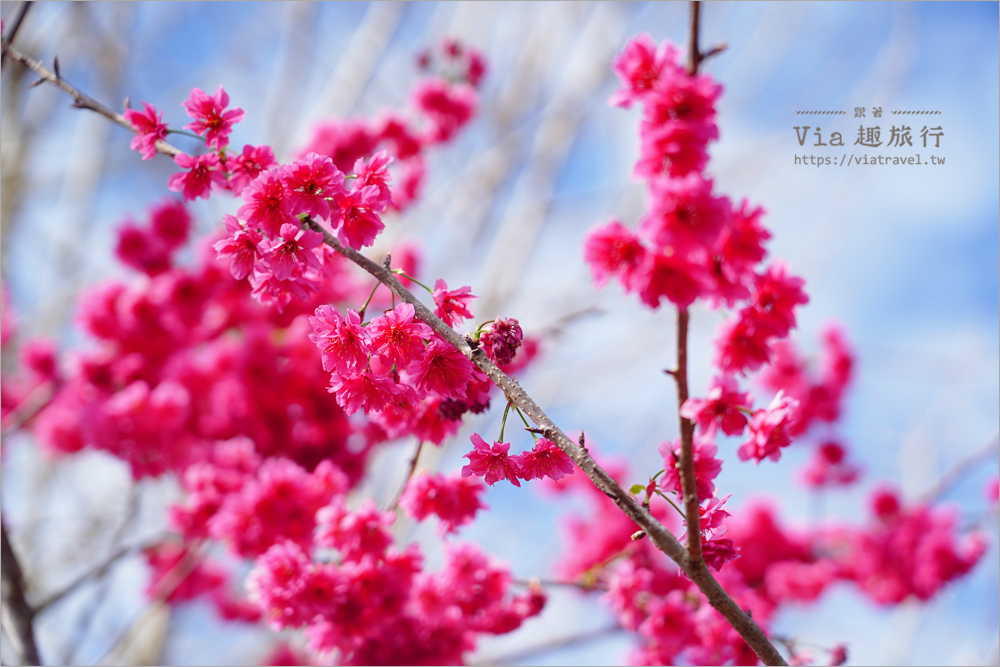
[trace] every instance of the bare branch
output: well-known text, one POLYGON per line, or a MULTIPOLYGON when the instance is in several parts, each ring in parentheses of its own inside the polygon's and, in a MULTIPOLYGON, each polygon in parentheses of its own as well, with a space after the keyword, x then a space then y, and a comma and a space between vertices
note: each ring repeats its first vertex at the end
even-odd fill
POLYGON ((0 534, 2 534, 2 546, 0 570, 2 570, 2 609, 0 609, 0 619, 12 642, 19 663, 29 665, 42 665, 35 640, 33 626, 35 611, 26 600, 23 577, 19 562, 9 542, 6 528, 0 519, 0 534))
POLYGON ((602 640, 613 636, 623 631, 621 627, 617 625, 591 630, 584 630, 567 636, 554 638, 540 644, 497 656, 486 661, 473 663, 477 665, 509 665, 524 661, 537 655, 569 646, 578 646, 583 643, 602 640))
MULTIPOLYGON (((30 2, 23 2, 19 8, 16 16, 7 34, 2 37, 5 42, 12 43, 15 38, 32 3, 30 2)), ((0 58, 0 63, 5 62, 7 54, 5 50, 0 58)))
MULTIPOLYGON (((57 72, 50 71, 39 62, 23 54, 4 39, 2 43, 2 54, 20 63, 37 74, 43 80, 60 88, 74 99, 73 107, 91 110, 107 118, 116 124, 134 133, 137 129, 121 115, 116 113, 96 100, 82 92, 67 82, 58 74, 58 59, 55 59, 57 72)), ((182 154, 181 150, 162 140, 156 143, 157 152, 173 157, 182 154)))
POLYGON ((940 476, 933 484, 920 495, 920 499, 924 502, 929 503, 936 501, 953 486, 971 469, 986 459, 996 455, 1000 447, 1000 433, 996 433, 979 448, 957 462, 940 476))

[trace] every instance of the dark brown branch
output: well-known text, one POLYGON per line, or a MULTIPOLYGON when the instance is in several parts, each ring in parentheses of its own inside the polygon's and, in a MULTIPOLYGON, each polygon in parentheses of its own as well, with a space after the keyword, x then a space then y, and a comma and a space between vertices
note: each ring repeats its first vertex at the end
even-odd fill
MULTIPOLYGON (((687 549, 693 570, 704 570, 705 564, 702 556, 699 505, 696 487, 693 456, 693 443, 694 423, 683 417, 679 417, 681 441, 680 474, 684 499, 687 536, 687 549)), ((689 313, 686 308, 678 308, 677 325, 677 368, 673 375, 677 385, 678 412, 689 396, 687 376, 687 352, 689 313)))
POLYGON ((6 528, 0 520, 0 534, 2 534, 2 546, 0 550, 2 577, 2 608, 0 612, 3 627, 7 632, 10 638, 19 663, 29 665, 42 665, 35 640, 33 626, 35 611, 26 600, 23 575, 17 558, 9 542, 6 528))
MULTIPOLYGON (((8 56, 13 60, 20 63, 37 74, 41 80, 56 86, 73 97, 75 107, 91 110, 107 118, 116 124, 136 134, 136 128, 121 115, 116 113, 96 100, 82 92, 67 82, 56 72, 49 70, 39 62, 23 54, 3 39, 2 44, 2 53, 4 57, 8 56)), ((182 154, 181 150, 162 140, 156 143, 157 152, 173 157, 182 154)))
POLYGON ((699 588, 712 606, 720 612, 723 616, 766 664, 782 665, 786 664, 759 627, 732 599, 705 567, 693 567, 687 552, 677 539, 603 469, 596 462, 587 451, 572 440, 553 422, 516 381, 505 374, 488 359, 482 350, 472 348, 464 337, 442 321, 399 282, 391 271, 354 250, 344 246, 326 230, 309 217, 302 223, 308 228, 322 234, 325 243, 366 271, 385 285, 401 300, 414 306, 417 317, 467 357, 503 391, 509 401, 518 407, 537 427, 534 431, 547 438, 563 450, 603 493, 607 496, 648 535, 654 545, 674 561, 699 588))
POLYGON ((690 21, 690 36, 688 46, 688 72, 692 77, 696 74, 703 58, 703 56, 699 50, 698 40, 700 32, 700 20, 701 2, 694 0, 690 4, 691 8, 690 21))
MULTIPOLYGON (((3 40, 12 44, 32 3, 28 1, 21 3, 14 20, 6 34, 2 36, 3 40)), ((5 50, 0 58, 0 63, 5 62, 7 53, 5 50)))

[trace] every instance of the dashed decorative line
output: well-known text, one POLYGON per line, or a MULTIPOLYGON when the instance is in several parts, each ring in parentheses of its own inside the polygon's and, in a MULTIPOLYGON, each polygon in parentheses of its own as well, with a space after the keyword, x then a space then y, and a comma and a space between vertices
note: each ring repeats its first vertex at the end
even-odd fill
POLYGON ((942 111, 907 111, 892 111, 891 113, 895 115, 940 115, 942 111))
POLYGON ((796 111, 796 115, 842 115, 846 113, 845 111, 796 111))

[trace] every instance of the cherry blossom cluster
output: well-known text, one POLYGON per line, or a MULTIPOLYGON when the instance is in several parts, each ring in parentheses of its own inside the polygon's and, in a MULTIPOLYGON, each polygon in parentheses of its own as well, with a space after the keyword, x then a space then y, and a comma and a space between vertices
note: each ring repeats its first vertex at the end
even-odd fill
POLYGON ((722 90, 708 75, 691 75, 679 63, 679 51, 669 44, 658 47, 645 34, 630 41, 613 63, 622 85, 610 103, 625 107, 638 103, 644 111, 640 127, 640 158, 633 174, 647 183, 649 195, 647 211, 634 232, 615 220, 590 232, 583 249, 597 288, 615 275, 627 292, 637 292, 644 304, 657 309, 663 297, 683 309, 702 298, 715 307, 743 305, 735 317, 723 325, 717 340, 715 362, 721 373, 713 382, 707 399, 691 399, 681 416, 698 421, 705 437, 713 438, 718 418, 726 435, 740 434, 749 424, 751 435, 738 451, 742 459, 780 458, 780 449, 790 443, 789 425, 799 399, 791 395, 776 398, 769 408, 751 414, 749 395, 739 391, 736 376, 758 369, 772 358, 772 343, 785 338, 796 323, 795 308, 808 302, 802 279, 789 275, 784 264, 777 260, 766 268, 758 268, 767 253, 762 244, 771 236, 761 223, 762 210, 743 201, 737 208, 728 198, 713 194, 713 183, 702 173, 708 163, 707 144, 718 137, 715 104, 722 90))
POLYGON ((339 555, 329 562, 317 562, 292 541, 274 545, 259 560, 247 579, 251 598, 263 609, 266 621, 275 630, 304 627, 311 651, 324 655, 335 655, 341 665, 411 664, 461 664, 464 654, 474 649, 477 634, 508 634, 542 610, 546 597, 536 585, 521 595, 510 595, 511 573, 470 544, 447 544, 443 568, 436 572, 423 571, 423 560, 414 543, 401 551, 390 546, 393 537, 386 531, 394 516, 366 507, 353 514, 333 511, 327 513, 318 538, 321 544, 339 555))
MULTIPOLYGON (((348 121, 321 124, 310 142, 291 163, 280 164, 269 145, 245 145, 240 152, 228 146, 233 126, 245 117, 243 109, 230 107, 229 96, 221 86, 213 96, 195 88, 183 106, 192 121, 183 127, 201 137, 211 152, 196 156, 177 154, 175 163, 185 170, 170 177, 168 187, 188 200, 210 197, 214 190, 224 190, 243 200, 243 205, 223 222, 230 236, 218 244, 217 250, 232 261, 233 276, 250 279, 256 298, 285 308, 291 299, 308 299, 329 276, 323 269, 330 251, 321 247, 322 235, 302 228, 302 220, 307 216, 334 233, 342 244, 357 250, 371 245, 384 227, 381 215, 389 208, 400 209, 415 199, 425 171, 422 152, 428 147, 448 141, 473 118, 477 104, 476 88, 486 70, 482 57, 475 51, 451 41, 442 48, 450 78, 435 76, 422 79, 413 92, 411 113, 386 112, 378 122, 348 121), (395 202, 387 183, 393 178, 388 168, 395 160, 400 181, 395 202)), ((143 101, 143 111, 127 109, 124 115, 137 131, 132 146, 147 160, 155 155, 157 142, 166 138, 170 131, 156 108, 143 101)), ((145 248, 143 236, 134 234, 123 239, 121 251, 132 265, 139 263, 159 271, 165 251, 160 243, 145 248)))
MULTIPOLYGON (((925 601, 950 582, 969 572, 985 552, 985 541, 979 533, 960 537, 953 513, 919 504, 906 508, 895 492, 879 489, 871 495, 872 515, 865 525, 822 527, 799 531, 782 525, 772 504, 761 499, 745 505, 731 518, 721 507, 728 497, 712 499, 699 516, 703 534, 710 534, 726 520, 726 539, 740 555, 715 575, 741 608, 750 610, 755 621, 766 631, 783 607, 813 603, 833 584, 845 581, 879 604, 895 604, 909 597, 925 601)), ((565 551, 558 567, 563 577, 585 588, 606 590, 605 598, 621 625, 639 635, 640 647, 631 657, 632 664, 756 664, 756 656, 682 572, 646 540, 634 540, 634 524, 621 518, 612 501, 583 479, 568 478, 547 484, 557 492, 581 494, 589 506, 564 524, 565 551)), ((656 495, 649 508, 669 528, 675 525, 672 510, 656 495)), ((628 478, 625 466, 611 461, 603 466, 618 479, 628 478)), ((843 645, 830 648, 829 664, 843 664, 843 645)), ((709 564, 717 552, 710 547, 704 553, 709 564)))
MULTIPOLYGON (((321 351, 323 369, 330 373, 329 391, 334 394, 339 405, 350 415, 361 411, 393 437, 406 433, 414 433, 422 440, 439 444, 456 432, 461 416, 467 412, 480 413, 489 407, 492 383, 469 359, 416 318, 414 306, 402 302, 365 324, 357 311, 346 309, 344 313, 329 305, 320 306, 310 321, 313 331, 309 336, 321 351)), ((468 287, 449 290, 443 280, 438 280, 433 294, 437 313, 455 324, 472 315, 467 302, 473 298, 468 287)), ((516 364, 512 355, 503 367, 512 372, 529 361, 530 352, 516 364)), ((519 333, 521 328, 512 320, 519 333)))
POLYGON ((491 486, 501 479, 506 479, 516 486, 520 486, 520 480, 542 479, 546 478, 556 480, 573 473, 573 464, 567 455, 557 446, 546 438, 538 438, 532 450, 512 456, 509 453, 510 443, 498 442, 488 445, 479 434, 475 433, 471 437, 473 450, 464 456, 469 459, 469 463, 462 468, 462 477, 482 476, 487 484, 491 486))

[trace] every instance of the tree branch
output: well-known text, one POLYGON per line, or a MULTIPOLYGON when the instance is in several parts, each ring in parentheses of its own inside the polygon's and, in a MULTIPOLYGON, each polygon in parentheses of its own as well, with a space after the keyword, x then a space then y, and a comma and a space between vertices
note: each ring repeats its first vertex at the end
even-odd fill
MULTIPOLYGON (((702 556, 699 503, 697 495, 693 456, 693 441, 694 425, 690 420, 679 416, 679 425, 681 440, 680 475, 685 507, 685 517, 687 536, 687 548, 692 568, 698 570, 703 569, 705 564, 702 556)), ((686 308, 678 308, 677 325, 677 367, 673 375, 677 385, 678 412, 689 396, 687 376, 687 352, 689 313, 686 308)))
POLYGON ((42 665, 35 640, 33 626, 35 611, 26 600, 23 576, 18 560, 9 542, 6 528, 0 519, 0 534, 2 534, 2 546, 0 550, 2 577, 2 609, 0 609, 0 619, 12 642, 19 663, 29 665, 42 665))
MULTIPOLYGON (((12 43, 17 34, 32 3, 29 1, 21 3, 14 20, 6 35, 3 35, 3 40, 7 42, 12 43)), ((0 63, 5 62, 7 53, 5 50, 0 58, 0 63)))
MULTIPOLYGON (((58 59, 55 60, 54 71, 48 69, 39 62, 23 54, 4 39, 2 43, 2 55, 10 58, 36 73, 40 77, 39 82, 47 82, 60 88, 74 99, 73 107, 91 110, 107 118, 116 124, 136 134, 136 128, 121 115, 116 113, 96 100, 82 92, 64 80, 58 72, 58 59)), ((173 157, 182 154, 181 150, 164 141, 156 141, 157 152, 173 157)))
POLYGON ((769 665, 787 664, 755 622, 748 617, 715 579, 707 568, 693 566, 686 550, 668 530, 654 518, 650 512, 625 490, 580 446, 567 436, 540 408, 515 379, 509 377, 490 361, 480 348, 472 349, 464 337, 442 321, 398 281, 390 269, 341 244, 333 235, 308 216, 303 222, 304 226, 323 235, 324 242, 343 256, 359 266, 385 285, 401 300, 412 305, 418 318, 467 357, 503 391, 508 400, 515 404, 538 427, 537 431, 561 448, 605 495, 609 498, 647 534, 654 545, 674 561, 699 588, 713 607, 719 611, 762 660, 769 665))

